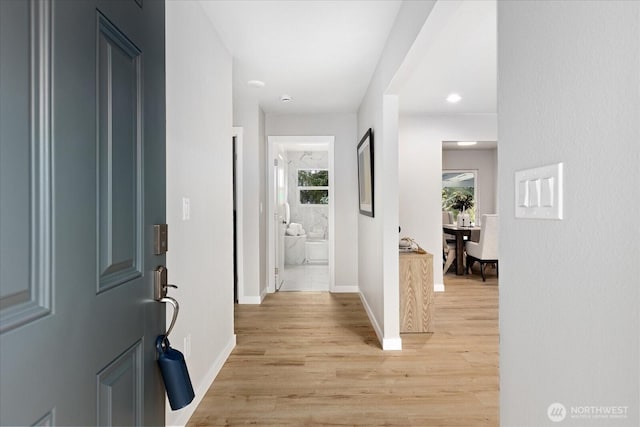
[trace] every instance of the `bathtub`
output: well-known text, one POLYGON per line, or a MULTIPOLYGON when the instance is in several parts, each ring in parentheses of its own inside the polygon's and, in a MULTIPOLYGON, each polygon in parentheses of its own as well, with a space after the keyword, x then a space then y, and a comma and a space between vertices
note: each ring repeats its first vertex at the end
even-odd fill
POLYGON ((284 248, 284 261, 285 265, 301 265, 305 263, 306 251, 305 247, 305 243, 307 238, 306 235, 299 236, 295 236, 285 235, 284 238, 285 247, 284 248))
POLYGON ((305 254, 306 262, 312 264, 328 264, 328 241, 324 239, 307 239, 305 242, 305 254))

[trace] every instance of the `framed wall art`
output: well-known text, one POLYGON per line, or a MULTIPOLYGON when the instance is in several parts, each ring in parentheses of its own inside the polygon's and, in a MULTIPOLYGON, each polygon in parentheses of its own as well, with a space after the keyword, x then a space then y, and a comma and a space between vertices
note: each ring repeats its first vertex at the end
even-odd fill
POLYGON ((359 209, 360 213, 367 216, 374 217, 374 158, 373 133, 371 128, 369 128, 357 146, 358 168, 359 198, 359 209))

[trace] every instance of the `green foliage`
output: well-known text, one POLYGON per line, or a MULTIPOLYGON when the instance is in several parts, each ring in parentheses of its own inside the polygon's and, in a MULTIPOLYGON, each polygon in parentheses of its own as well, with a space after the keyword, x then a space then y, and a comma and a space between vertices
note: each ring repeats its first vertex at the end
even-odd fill
POLYGON ((443 210, 450 211, 456 216, 463 210, 470 214, 471 221, 475 222, 475 212, 474 189, 473 187, 444 187, 442 190, 442 206, 443 210))
POLYGON ((300 189, 300 204, 328 204, 329 199, 328 194, 328 190, 306 190, 300 189))
POLYGON ((298 170, 298 186, 303 187, 325 187, 329 185, 329 181, 328 170, 298 170))
POLYGON ((298 170, 298 186, 300 189, 300 204, 321 205, 325 205, 329 203, 328 191, 329 179, 328 170, 320 169, 314 170, 298 170), (323 188, 306 188, 308 187, 325 187, 323 188))

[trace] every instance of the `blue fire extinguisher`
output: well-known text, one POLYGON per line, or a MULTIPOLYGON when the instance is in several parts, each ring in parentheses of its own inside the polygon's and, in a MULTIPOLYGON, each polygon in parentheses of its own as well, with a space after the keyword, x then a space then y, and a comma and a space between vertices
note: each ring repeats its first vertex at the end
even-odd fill
POLYGON ((174 309, 172 320, 166 334, 159 335, 156 340, 156 348, 158 356, 158 363, 165 386, 168 399, 172 410, 177 410, 183 408, 193 401, 195 395, 183 354, 179 351, 171 347, 168 336, 175 324, 180 306, 174 298, 166 296, 166 288, 172 285, 166 285, 166 269, 160 271, 164 274, 164 281, 163 285, 164 295, 157 299, 159 302, 168 303, 172 305, 174 309))
POLYGON ((171 348, 169 341, 166 335, 159 335, 156 341, 156 347, 158 354, 158 362, 171 408, 173 410, 181 409, 191 403, 195 395, 183 354, 178 350, 171 348))

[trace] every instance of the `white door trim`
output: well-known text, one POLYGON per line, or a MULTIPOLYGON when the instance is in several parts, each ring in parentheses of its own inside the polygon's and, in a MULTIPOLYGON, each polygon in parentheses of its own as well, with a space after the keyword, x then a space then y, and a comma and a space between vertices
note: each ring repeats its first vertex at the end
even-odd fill
POLYGON ((243 212, 243 127, 232 127, 232 137, 236 137, 236 174, 235 178, 236 196, 236 249, 237 289, 238 303, 244 303, 245 298, 244 291, 244 252, 243 229, 244 229, 243 212))
POLYGON ((269 293, 275 292, 275 282, 274 278, 275 264, 275 256, 273 249, 275 242, 275 234, 272 226, 275 213, 274 199, 275 201, 274 160, 277 155, 277 145, 298 143, 307 144, 324 144, 328 145, 329 191, 329 197, 330 201, 329 208, 328 234, 329 244, 329 291, 335 292, 335 208, 334 185, 334 146, 335 136, 267 136, 267 142, 268 146, 266 162, 267 186, 268 191, 267 200, 267 224, 267 278, 266 276, 267 289, 269 293))

